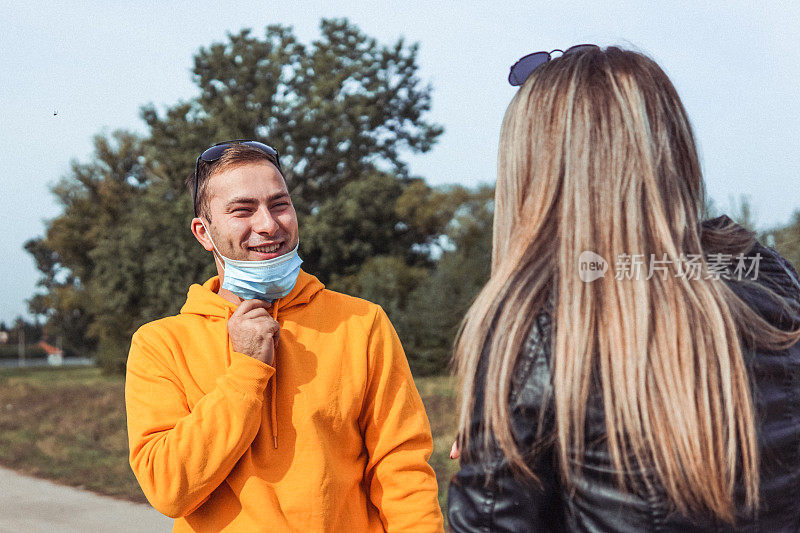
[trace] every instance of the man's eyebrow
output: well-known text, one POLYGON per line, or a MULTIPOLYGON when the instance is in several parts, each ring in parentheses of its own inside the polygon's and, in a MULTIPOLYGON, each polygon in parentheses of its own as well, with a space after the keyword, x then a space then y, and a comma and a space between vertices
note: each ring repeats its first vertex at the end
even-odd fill
POLYGON ((284 198, 290 198, 290 195, 286 192, 279 192, 269 196, 268 201, 273 201, 284 198))
POLYGON ((235 197, 227 202, 226 206, 230 206, 236 204, 254 204, 258 202, 255 198, 245 197, 235 197))
MULTIPOLYGON (((227 202, 225 206, 229 206, 237 204, 258 204, 258 199, 251 197, 235 197, 227 202)), ((291 196, 286 192, 279 192, 271 195, 267 198, 268 203, 283 198, 288 198, 291 196)))

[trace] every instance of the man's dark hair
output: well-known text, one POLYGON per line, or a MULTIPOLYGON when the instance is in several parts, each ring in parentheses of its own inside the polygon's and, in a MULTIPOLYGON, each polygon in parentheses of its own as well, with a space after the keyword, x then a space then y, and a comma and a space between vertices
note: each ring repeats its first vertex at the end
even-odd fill
POLYGON ((194 194, 195 180, 199 179, 197 190, 197 197, 195 201, 198 216, 202 216, 211 222, 208 199, 206 195, 207 188, 210 178, 214 175, 250 163, 265 161, 272 163, 286 181, 277 159, 273 156, 253 147, 241 144, 232 144, 219 159, 210 163, 200 160, 197 169, 198 177, 194 171, 186 178, 185 183, 189 191, 190 196, 194 194))

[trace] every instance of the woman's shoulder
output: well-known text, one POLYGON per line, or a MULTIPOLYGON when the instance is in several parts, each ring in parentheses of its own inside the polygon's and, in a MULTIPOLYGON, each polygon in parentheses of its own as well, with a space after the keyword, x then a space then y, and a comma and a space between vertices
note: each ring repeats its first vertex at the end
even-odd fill
POLYGON ((753 233, 737 224, 728 217, 724 215, 719 217, 703 222, 704 238, 704 254, 709 265, 741 300, 774 325, 782 329, 793 329, 800 326, 800 278, 794 267, 778 251, 759 242, 753 233), (729 245, 730 241, 747 241, 741 237, 747 234, 752 236, 746 250, 736 249, 737 244, 729 245))
POLYGON ((758 270, 756 280, 784 298, 795 301, 800 301, 800 279, 797 272, 791 263, 787 260, 775 249, 767 247, 756 241, 753 247, 747 254, 758 266, 758 270))
POLYGON ((766 282, 775 285, 781 295, 800 297, 800 277, 794 267, 775 249, 764 245, 756 239, 754 232, 745 228, 725 215, 704 221, 701 226, 703 231, 703 251, 707 259, 724 260, 728 270, 722 273, 725 280, 743 278, 757 280, 763 277, 766 282), (746 250, 736 249, 743 241, 749 244, 746 250))

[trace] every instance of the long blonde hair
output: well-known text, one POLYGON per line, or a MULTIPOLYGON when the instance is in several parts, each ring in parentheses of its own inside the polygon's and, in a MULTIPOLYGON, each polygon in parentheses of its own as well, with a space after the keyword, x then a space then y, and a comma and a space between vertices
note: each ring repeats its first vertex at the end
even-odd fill
POLYGON ((744 480, 747 511, 758 510, 759 464, 753 401, 741 347, 746 342, 772 349, 784 349, 800 338, 800 331, 786 332, 770 325, 744 303, 720 280, 710 276, 703 245, 710 241, 728 244, 728 251, 747 251, 754 242, 753 234, 733 225, 704 234, 700 227, 705 192, 691 126, 676 91, 664 72, 649 57, 610 46, 566 55, 539 67, 513 98, 503 120, 498 161, 491 277, 466 315, 455 345, 454 366, 459 379, 459 449, 470 454, 469 432, 477 380, 486 380, 482 418, 484 447, 494 438, 516 472, 536 479, 516 445, 509 422, 508 398, 514 366, 535 319, 551 296, 554 302, 551 368, 555 421, 553 433, 563 482, 572 487, 585 448, 584 435, 587 402, 593 380, 598 384, 605 416, 607 445, 621 487, 629 487, 628 471, 647 465, 679 511, 685 514, 706 511, 727 522, 735 523, 735 481, 744 480), (622 255, 665 258, 675 266, 691 256, 700 257, 702 273, 700 280, 674 275, 618 279, 613 270, 590 284, 578 279, 578 256, 587 249, 610 261, 622 255), (479 360, 485 351, 489 360, 486 375, 478 375, 479 360))

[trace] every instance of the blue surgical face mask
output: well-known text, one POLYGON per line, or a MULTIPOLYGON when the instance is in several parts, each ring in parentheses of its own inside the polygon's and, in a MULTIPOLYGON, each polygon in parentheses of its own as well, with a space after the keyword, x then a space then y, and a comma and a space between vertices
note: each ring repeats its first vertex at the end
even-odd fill
POLYGON ((291 251, 274 259, 256 261, 231 259, 222 255, 214 243, 210 233, 205 225, 201 220, 216 252, 223 262, 224 277, 221 288, 228 290, 245 300, 252 299, 259 299, 271 302, 290 293, 296 283, 302 262, 297 252, 299 244, 291 251))

